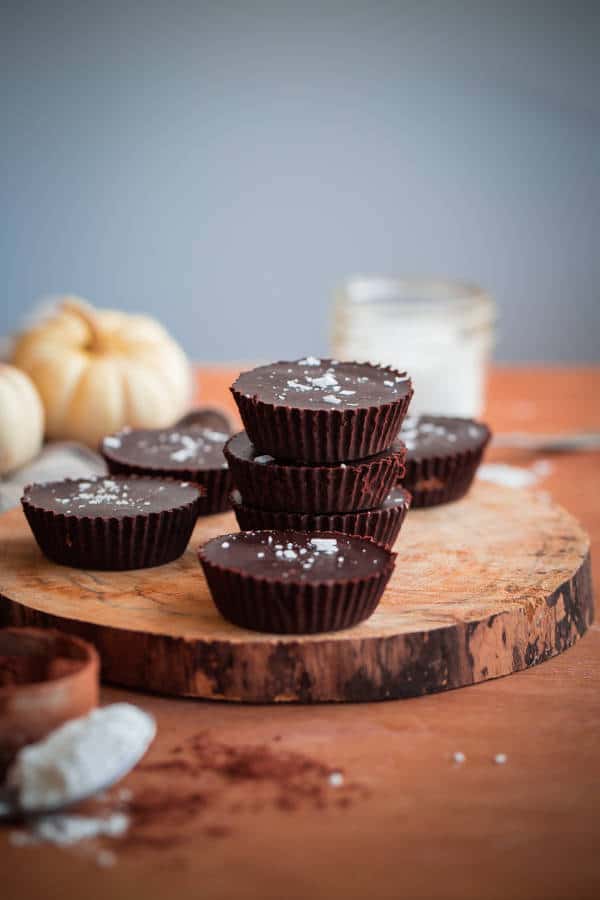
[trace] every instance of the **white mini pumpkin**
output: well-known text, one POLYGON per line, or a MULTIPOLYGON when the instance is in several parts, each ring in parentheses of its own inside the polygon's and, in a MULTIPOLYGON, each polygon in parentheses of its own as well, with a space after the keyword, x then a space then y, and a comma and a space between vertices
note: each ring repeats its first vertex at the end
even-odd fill
POLYGON ((25 464, 37 455, 41 447, 44 431, 44 413, 41 401, 35 386, 29 377, 23 372, 11 365, 0 363, 0 476, 25 464))
POLYGON ((168 427, 188 410, 191 397, 191 370, 184 352, 157 321, 149 317, 108 310, 96 310, 80 298, 66 297, 56 315, 21 334, 14 347, 13 362, 28 373, 39 390, 46 413, 46 433, 50 439, 71 439, 95 448, 103 436, 122 427, 168 427))

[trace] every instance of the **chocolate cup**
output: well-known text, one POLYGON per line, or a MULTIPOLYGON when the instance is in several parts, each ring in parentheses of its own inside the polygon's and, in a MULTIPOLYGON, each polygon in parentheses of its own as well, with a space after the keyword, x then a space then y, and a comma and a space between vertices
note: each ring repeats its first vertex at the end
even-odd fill
POLYGON ((395 503, 374 509, 350 513, 312 514, 262 510, 245 504, 239 492, 234 491, 230 499, 240 530, 293 530, 310 532, 325 531, 334 531, 357 536, 368 537, 387 549, 392 549, 398 536, 411 504, 411 498, 409 492, 397 486, 391 493, 401 493, 404 498, 404 503, 395 503))
POLYGON ((407 459, 405 476, 401 484, 412 494, 412 508, 431 507, 458 500, 467 494, 474 479, 490 437, 489 432, 480 447, 473 450, 467 450, 444 456, 425 457, 417 460, 407 459))
POLYGON ((97 705, 99 693, 99 657, 93 646, 78 638, 54 630, 12 627, 0 629, 0 778, 21 747, 41 739, 68 720, 84 715, 97 705))
POLYGON ((392 449, 373 458, 334 465, 319 465, 309 466, 273 461, 266 464, 245 457, 243 452, 235 452, 238 448, 243 451, 251 446, 243 432, 232 437, 225 446, 224 451, 235 485, 244 498, 245 503, 258 509, 285 512, 309 513, 350 512, 375 508, 382 505, 390 490, 403 477, 406 449, 398 440, 392 449))
POLYGON ((61 514, 21 499, 23 510, 39 548, 46 557, 57 564, 84 569, 117 571, 153 567, 165 564, 179 558, 186 548, 197 520, 200 496, 194 500, 164 511, 118 517, 61 514))
MULTIPOLYGON (((238 407, 243 424, 251 442, 260 452, 272 455, 275 459, 311 463, 334 463, 365 459, 386 451, 393 445, 408 410, 413 391, 411 385, 406 394, 393 401, 375 406, 338 409, 315 409, 269 403, 246 395, 237 390, 234 384, 230 389, 238 407)), ((385 367, 392 377, 406 374, 385 367)))
POLYGON ((232 487, 232 477, 228 468, 210 469, 182 469, 154 468, 127 463, 112 458, 109 452, 101 450, 101 454, 106 462, 110 474, 144 477, 163 478, 179 481, 186 481, 195 484, 199 489, 198 516, 204 516, 223 512, 229 509, 229 497, 232 487))
MULTIPOLYGON (((396 554, 390 552, 387 565, 363 577, 347 579, 310 581, 287 580, 252 575, 207 560, 200 546, 198 555, 215 605, 223 617, 234 625, 254 631, 279 634, 310 634, 336 631, 351 627, 368 618, 376 609, 394 568, 396 554)), ((355 538, 368 544, 375 545, 369 538, 355 538)), ((336 536, 337 532, 324 532, 324 536, 336 536)))
POLYGON ((200 406, 192 409, 178 420, 173 427, 185 428, 186 426, 196 425, 216 431, 220 431, 231 435, 234 431, 229 416, 226 411, 216 407, 204 406, 200 406))

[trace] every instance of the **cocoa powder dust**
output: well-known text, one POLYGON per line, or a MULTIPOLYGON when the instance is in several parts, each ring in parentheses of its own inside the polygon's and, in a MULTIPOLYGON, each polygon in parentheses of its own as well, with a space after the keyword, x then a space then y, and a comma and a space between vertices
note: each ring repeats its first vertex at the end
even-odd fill
POLYGON ((171 748, 163 758, 149 760, 138 767, 128 781, 133 796, 123 806, 131 821, 129 832, 120 842, 121 846, 173 849, 187 840, 189 833, 199 831, 208 839, 223 839, 243 828, 248 816, 255 816, 268 807, 290 812, 304 808, 319 809, 348 807, 366 793, 358 783, 346 783, 339 770, 311 757, 281 748, 281 737, 276 735, 277 748, 264 743, 257 745, 230 745, 213 739, 209 733, 202 732, 171 748))

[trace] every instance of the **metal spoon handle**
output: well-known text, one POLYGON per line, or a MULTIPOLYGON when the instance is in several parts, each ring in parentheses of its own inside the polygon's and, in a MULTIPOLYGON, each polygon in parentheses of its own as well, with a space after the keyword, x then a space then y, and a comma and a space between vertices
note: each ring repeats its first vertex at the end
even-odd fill
POLYGON ((521 449, 545 453, 552 453, 600 450, 600 432, 574 432, 576 433, 557 434, 503 433, 494 435, 493 446, 507 448, 521 449))

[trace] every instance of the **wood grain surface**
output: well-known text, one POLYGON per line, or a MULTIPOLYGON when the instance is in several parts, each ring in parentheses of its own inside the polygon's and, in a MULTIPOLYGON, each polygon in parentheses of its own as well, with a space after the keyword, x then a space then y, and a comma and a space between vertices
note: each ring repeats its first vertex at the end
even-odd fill
MULTIPOLYGON (((284 900, 395 900, 400 897, 422 900, 594 900, 600 895, 600 625, 593 623, 585 637, 566 652, 526 671, 461 690, 387 703, 258 706, 178 700, 104 687, 103 702, 126 700, 137 703, 157 717, 158 735, 146 761, 121 786, 133 792, 131 834, 122 840, 92 842, 69 849, 12 846, 8 829, 0 830, 1 900, 63 900, 68 897, 90 900, 171 900, 284 900), (193 745, 201 734, 239 754, 246 748, 265 748, 264 756, 296 753, 343 773, 345 785, 292 805, 283 803, 273 779, 233 778, 212 772, 205 762, 190 772, 176 760, 193 756, 193 745), (98 865, 98 850, 112 850, 114 865, 98 865), (152 822, 148 812, 154 798, 160 811, 152 822), (456 751, 465 753, 465 763, 452 762, 456 751), (507 754, 504 765, 493 762, 498 752, 507 754)), ((488 419, 496 430, 559 431, 600 428, 600 369, 496 368, 490 383, 488 419)), ((536 486, 574 514, 592 536, 592 565, 596 586, 600 572, 600 453, 570 454, 549 458, 550 470, 536 486)), ((227 403, 232 370, 214 369, 200 371, 200 401, 227 403)), ((540 458, 523 452, 492 451, 491 458, 530 468, 540 458)))
POLYGON ((196 547, 211 537, 237 529, 232 513, 200 518, 185 556, 169 565, 127 572, 92 572, 55 565, 42 555, 19 508, 0 516, 0 624, 48 625, 73 632, 92 641, 100 652, 104 680, 127 687, 200 698, 257 702, 367 701, 416 696, 478 682, 530 667, 570 647, 587 630, 593 615, 588 537, 568 513, 535 493, 478 482, 466 498, 457 503, 410 512, 396 546, 400 557, 376 613, 363 624, 340 632, 321 635, 283 637, 252 632, 232 626, 217 613, 197 560, 196 547))

